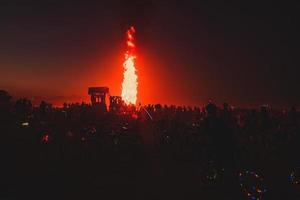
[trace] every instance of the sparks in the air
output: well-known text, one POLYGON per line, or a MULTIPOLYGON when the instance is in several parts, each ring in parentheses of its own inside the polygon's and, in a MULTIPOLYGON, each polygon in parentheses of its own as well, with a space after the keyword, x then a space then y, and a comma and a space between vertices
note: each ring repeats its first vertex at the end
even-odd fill
POLYGON ((138 83, 137 81, 138 77, 136 73, 135 62, 136 57, 135 52, 134 35, 135 31, 134 27, 130 27, 130 29, 126 31, 127 43, 127 50, 125 54, 125 60, 123 64, 124 69, 122 87, 122 91, 121 95, 122 99, 127 105, 132 104, 136 104, 137 98, 137 89, 138 83))

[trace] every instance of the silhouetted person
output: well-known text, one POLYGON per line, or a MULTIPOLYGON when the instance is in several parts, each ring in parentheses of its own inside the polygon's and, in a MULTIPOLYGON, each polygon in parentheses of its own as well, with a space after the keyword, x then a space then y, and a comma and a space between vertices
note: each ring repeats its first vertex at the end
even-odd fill
POLYGON ((299 124, 298 125, 299 121, 299 115, 297 111, 295 106, 292 106, 288 114, 289 121, 289 125, 296 128, 299 124))
MULTIPOLYGON (((207 135, 210 139, 210 143, 212 150, 213 156, 216 156, 217 162, 219 163, 219 167, 224 167, 230 170, 232 170, 235 160, 236 143, 234 137, 233 132, 233 128, 229 122, 232 119, 229 119, 230 115, 229 110, 223 110, 224 115, 220 117, 217 116, 217 106, 210 102, 206 107, 206 112, 207 114, 204 120, 204 129, 207 135)), ((224 109, 227 109, 226 105, 224 109)))
POLYGON ((11 97, 7 91, 1 90, 0 91, 0 112, 8 112, 10 109, 10 105, 11 97))
POLYGON ((31 101, 25 98, 20 98, 22 99, 18 99, 15 104, 15 110, 17 115, 20 121, 21 120, 25 120, 28 116, 33 110, 33 107, 31 101))

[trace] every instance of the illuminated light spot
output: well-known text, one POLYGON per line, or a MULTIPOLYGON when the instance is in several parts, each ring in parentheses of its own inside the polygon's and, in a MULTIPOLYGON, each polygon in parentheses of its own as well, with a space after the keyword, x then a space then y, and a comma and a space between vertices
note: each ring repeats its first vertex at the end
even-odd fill
POLYGON ((263 191, 259 189, 258 190, 257 188, 257 192, 260 193, 263 191))
POLYGON ((23 126, 29 126, 29 123, 28 122, 24 122, 20 124, 23 126))
POLYGON ((43 141, 41 142, 47 143, 49 140, 49 135, 47 134, 45 134, 43 135, 41 140, 43 141))

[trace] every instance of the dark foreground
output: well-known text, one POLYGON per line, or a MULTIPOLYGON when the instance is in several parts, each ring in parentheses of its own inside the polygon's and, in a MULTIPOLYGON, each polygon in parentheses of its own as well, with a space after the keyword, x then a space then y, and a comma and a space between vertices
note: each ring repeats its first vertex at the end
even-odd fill
POLYGON ((227 108, 219 109, 210 104, 202 111, 197 109, 157 107, 146 107, 151 117, 141 109, 129 110, 125 113, 101 113, 87 105, 73 105, 61 109, 45 108, 19 109, 1 112, 1 138, 0 199, 173 199, 218 199, 300 199, 299 174, 299 113, 294 110, 286 114, 272 113, 265 108, 258 112, 252 111, 234 111, 227 108))

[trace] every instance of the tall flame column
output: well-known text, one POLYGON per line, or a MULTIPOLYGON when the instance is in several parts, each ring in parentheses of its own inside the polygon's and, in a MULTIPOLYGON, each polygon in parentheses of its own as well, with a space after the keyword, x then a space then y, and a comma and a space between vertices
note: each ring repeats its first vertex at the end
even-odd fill
POLYGON ((126 33, 127 43, 127 49, 125 55, 125 60, 123 64, 124 69, 122 87, 122 91, 121 95, 122 99, 127 105, 132 104, 136 104, 137 98, 137 92, 138 80, 137 82, 138 77, 136 73, 135 60, 136 59, 135 50, 134 35, 135 31, 134 27, 130 27, 127 31, 126 33))

